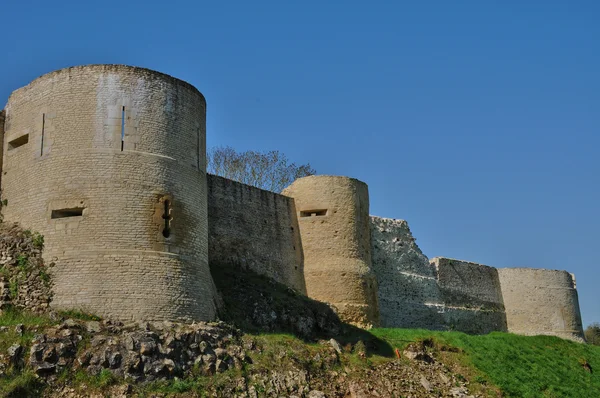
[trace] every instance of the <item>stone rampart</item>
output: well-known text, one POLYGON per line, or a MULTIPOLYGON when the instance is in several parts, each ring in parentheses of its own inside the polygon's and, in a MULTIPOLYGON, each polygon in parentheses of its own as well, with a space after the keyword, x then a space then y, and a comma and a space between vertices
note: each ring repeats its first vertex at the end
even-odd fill
POLYGON ((437 330, 444 330, 444 319, 440 309, 443 305, 437 281, 436 269, 418 247, 406 221, 379 217, 371 216, 372 267, 378 281, 378 293, 381 327, 423 328, 437 330))
POLYGON ((377 286, 375 277, 371 270, 371 247, 368 186, 362 182, 348 177, 328 176, 309 176, 297 180, 281 193, 294 198, 298 216, 298 220, 304 253, 304 267, 307 292, 309 297, 334 305, 343 320, 362 326, 379 325, 379 314, 377 302, 377 286))
POLYGON ((6 221, 15 221, 44 235, 46 244, 45 258, 54 262, 54 306, 58 308, 76 308, 113 318, 156 320, 212 320, 215 316, 214 287, 208 266, 208 254, 205 155, 205 100, 201 93, 189 84, 160 73, 139 68, 116 65, 91 65, 60 70, 41 77, 11 94, 6 108, 3 195, 9 201, 3 210, 6 221))
POLYGON ((518 334, 549 334, 581 341, 583 332, 574 277, 566 272, 535 269, 496 269, 479 264, 444 258, 427 259, 418 247, 405 221, 369 216, 368 185, 351 177, 313 176, 298 179, 278 195, 206 173, 206 100, 196 88, 178 79, 146 69, 119 65, 89 65, 50 72, 11 94, 5 109, 0 112, 0 172, 4 219, 41 233, 45 238, 44 260, 53 264, 53 306, 60 309, 79 309, 110 318, 138 320, 213 320, 216 315, 216 293, 208 261, 246 268, 267 276, 310 297, 333 305, 342 319, 362 327, 377 326, 459 330, 472 333, 507 330, 518 334))
POLYGON ((506 319, 498 275, 495 268, 468 262, 438 257, 430 262, 417 246, 406 221, 371 216, 372 256, 372 268, 377 277, 379 305, 382 327, 425 328, 435 330, 457 330, 470 333, 487 333, 491 331, 506 331, 506 319))
POLYGON ((465 261, 440 257, 430 260, 436 269, 439 288, 444 305, 443 312, 445 325, 449 329, 478 334, 484 334, 493 331, 507 331, 506 317, 497 269, 492 267, 465 261))
POLYGON ((223 263, 250 269, 273 279, 306 295, 304 276, 303 253, 294 200, 288 197, 213 175, 208 175, 209 264, 223 263))
POLYGON ((506 309, 508 332, 524 335, 538 335, 542 334, 553 335, 577 341, 583 341, 583 329, 574 276, 566 271, 524 268, 503 268, 498 269, 503 297, 506 309))

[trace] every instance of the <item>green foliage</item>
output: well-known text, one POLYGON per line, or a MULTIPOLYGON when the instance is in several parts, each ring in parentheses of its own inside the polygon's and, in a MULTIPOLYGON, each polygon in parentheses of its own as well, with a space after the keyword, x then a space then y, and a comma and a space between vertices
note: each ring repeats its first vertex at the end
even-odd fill
POLYGON ((51 279, 49 274, 45 271, 45 270, 41 269, 39 271, 39 276, 40 278, 44 283, 47 287, 49 284, 51 279))
POLYGON ((121 380, 113 374, 109 369, 102 369, 97 375, 93 375, 80 368, 73 376, 69 377, 69 374, 63 375, 59 375, 63 382, 67 381, 71 377, 74 385, 78 387, 83 387, 86 389, 101 390, 116 384, 121 380))
POLYGON ((32 231, 28 229, 23 231, 23 233, 26 237, 30 237, 32 238, 32 242, 35 248, 42 249, 44 245, 44 236, 37 232, 32 232, 32 231))
POLYGON ((496 385, 500 387, 507 397, 600 397, 600 372, 590 372, 585 364, 593 370, 600 369, 600 347, 577 343, 551 336, 521 336, 497 332, 486 335, 468 335, 457 332, 437 332, 414 329, 373 329, 372 333, 400 349, 413 341, 433 337, 436 342, 461 349, 464 353, 465 363, 470 363, 490 379, 496 385))
POLYGON ((39 232, 34 232, 32 236, 33 246, 41 250, 44 246, 44 236, 38 233, 39 232))
POLYGON ((315 174, 316 172, 309 164, 301 165, 290 163, 285 155, 278 151, 260 152, 252 151, 238 152, 230 147, 214 147, 207 152, 207 172, 263 189, 275 192, 280 192, 298 178, 315 174))
POLYGON ((600 323, 595 322, 589 325, 585 330, 585 337, 588 343, 594 345, 600 346, 600 323))
POLYGON ((64 318, 68 318, 77 319, 85 321, 98 321, 102 320, 102 318, 93 314, 88 313, 78 310, 68 310, 64 311, 59 311, 59 315, 63 317, 64 318))
POLYGON ((19 281, 17 277, 14 277, 9 280, 9 291, 10 297, 13 301, 18 298, 19 292, 19 281))
POLYGON ((19 310, 13 307, 2 309, 0 316, 0 326, 6 327, 8 328, 4 332, 0 333, 0 352, 6 353, 6 351, 12 344, 19 344, 25 347, 30 346, 34 333, 33 328, 39 328, 55 324, 49 317, 37 315, 27 312, 19 310), (25 332, 22 334, 17 332, 14 326, 18 325, 21 324, 25 327, 25 332))
POLYGON ((17 256, 17 265, 21 273, 26 273, 29 262, 28 256, 25 254, 22 253, 17 256))
POLYGON ((51 320, 48 316, 43 315, 39 315, 24 311, 19 310, 13 307, 8 307, 10 308, 3 309, 0 315, 0 326, 13 326, 18 324, 22 324, 27 327, 28 326, 47 326, 55 324, 56 322, 51 320))

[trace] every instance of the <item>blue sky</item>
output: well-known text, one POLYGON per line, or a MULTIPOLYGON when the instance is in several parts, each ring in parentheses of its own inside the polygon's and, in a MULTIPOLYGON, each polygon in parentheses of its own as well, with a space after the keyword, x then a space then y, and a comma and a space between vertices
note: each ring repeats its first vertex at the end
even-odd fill
POLYGON ((600 2, 594 1, 300 1, 112 1, 92 2, 74 1, 4 0, 1 10, 3 37, 0 71, 0 102, 4 104, 10 92, 42 74, 68 66, 93 63, 123 63, 162 71, 194 84, 208 100, 207 146, 230 145, 240 150, 281 150, 297 163, 309 162, 321 174, 348 175, 369 183, 372 214, 408 220, 419 245, 428 257, 447 256, 500 267, 515 266, 566 269, 576 274, 584 323, 600 322, 600 270, 597 255, 600 238, 600 163, 600 2))

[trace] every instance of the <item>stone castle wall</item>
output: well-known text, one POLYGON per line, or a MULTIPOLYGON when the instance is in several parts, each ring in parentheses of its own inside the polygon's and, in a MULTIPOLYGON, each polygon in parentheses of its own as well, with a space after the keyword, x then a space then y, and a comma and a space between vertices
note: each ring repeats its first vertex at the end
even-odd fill
POLYGON ((559 271, 543 269, 519 268, 498 269, 502 292, 506 308, 508 330, 513 333, 527 335, 547 334, 569 339, 583 341, 583 328, 574 276, 566 271, 559 271))
POLYGON ((491 331, 506 331, 506 320, 497 269, 469 262, 437 257, 430 262, 417 246, 406 221, 371 216, 372 254, 373 258, 372 265, 377 278, 379 288, 378 292, 382 327, 422 328, 436 330, 457 330, 470 333, 487 333, 491 331))
POLYGON ((308 296, 334 305, 343 320, 362 326, 379 324, 376 281, 371 269, 370 229, 368 188, 364 183, 352 178, 331 176, 309 176, 297 180, 281 193, 294 198, 298 215, 298 220, 304 253, 304 265, 306 285, 308 296))
POLYGON ((435 268, 417 246, 406 221, 379 217, 371 216, 372 267, 378 282, 378 294, 382 327, 424 328, 435 330, 444 330, 443 314, 438 309, 443 305, 435 268))
POLYGON ((117 319, 172 320, 211 320, 216 316, 216 293, 208 264, 230 263, 249 268, 334 307, 342 319, 360 326, 409 327, 484 333, 495 330, 527 334, 550 334, 581 341, 583 333, 574 276, 562 271, 523 269, 499 269, 447 258, 428 260, 418 247, 405 221, 369 216, 368 185, 353 178, 333 176, 311 176, 297 180, 279 195, 205 173, 206 103, 201 93, 189 84, 157 72, 121 65, 93 65, 60 70, 43 76, 13 93, 0 117, 0 163, 4 219, 43 233, 46 242, 45 259, 54 262, 54 307, 78 309, 117 319))
POLYGON ((438 285, 440 290, 443 307, 444 323, 448 329, 461 331, 469 333, 484 334, 493 331, 507 331, 507 325, 504 304, 499 282, 498 272, 496 268, 470 262, 440 257, 436 257, 430 261, 436 267, 438 285))
POLYGON ((205 157, 205 101, 202 95, 189 84, 159 73, 132 67, 108 65, 92 65, 61 70, 43 76, 10 95, 6 109, 3 195, 9 202, 3 210, 5 221, 18 221, 26 228, 37 230, 45 236, 47 258, 57 262, 54 269, 55 291, 53 305, 58 308, 78 308, 108 317, 155 320, 164 319, 209 320, 215 317, 214 287, 207 263, 208 248, 205 157))
POLYGON ((303 253, 294 200, 288 197, 220 177, 208 174, 208 185, 209 263, 217 265, 224 263, 246 268, 267 276, 306 295, 304 275, 303 253))

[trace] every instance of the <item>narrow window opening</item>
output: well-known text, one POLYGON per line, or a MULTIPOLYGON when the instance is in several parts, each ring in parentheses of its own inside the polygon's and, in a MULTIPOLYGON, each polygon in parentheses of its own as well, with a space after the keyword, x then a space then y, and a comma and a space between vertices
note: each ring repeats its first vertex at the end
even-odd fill
POLYGON ((318 210, 311 210, 301 211, 300 213, 300 217, 306 217, 325 216, 327 213, 327 209, 320 209, 318 210))
POLYGON ((29 137, 28 133, 13 140, 8 143, 8 150, 13 150, 28 143, 29 137))
POLYGON ((121 131, 121 151, 125 150, 124 149, 125 128, 125 116, 126 118, 125 106, 122 107, 122 112, 121 131))
POLYGON ((163 218, 164 222, 164 227, 162 233, 165 238, 169 238, 171 233, 171 226, 170 224, 172 219, 171 214, 171 205, 169 200, 165 200, 164 203, 164 210, 162 218, 163 218))
POLYGON ((82 216, 84 208, 82 207, 75 207, 77 208, 72 208, 60 209, 52 210, 51 217, 51 219, 56 219, 82 216))
POLYGON ((44 141, 45 127, 45 113, 43 113, 42 118, 42 124, 41 137, 41 141, 40 156, 43 156, 44 141))

